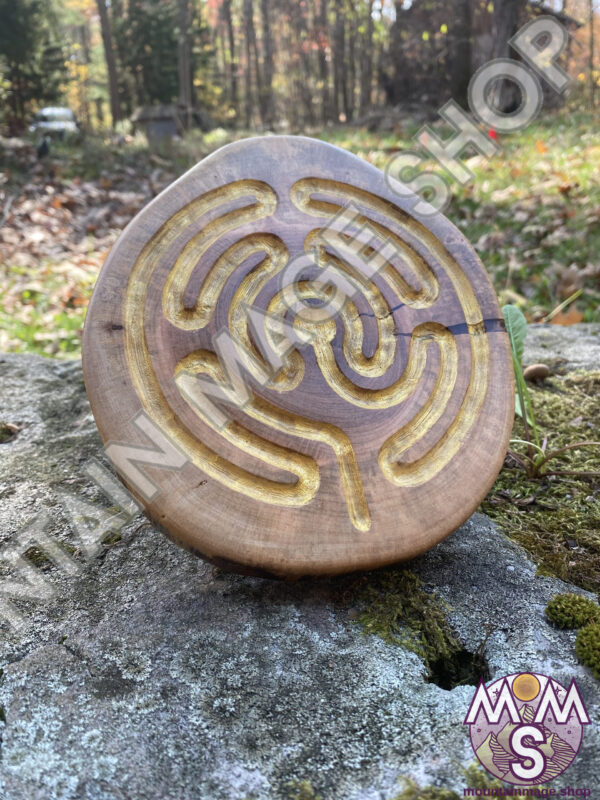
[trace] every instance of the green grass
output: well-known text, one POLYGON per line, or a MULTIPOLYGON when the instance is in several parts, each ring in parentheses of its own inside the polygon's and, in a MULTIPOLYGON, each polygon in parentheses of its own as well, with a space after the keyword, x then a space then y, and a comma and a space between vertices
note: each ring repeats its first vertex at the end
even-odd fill
MULTIPOLYGON (((502 300, 515 301, 534 319, 543 317, 564 299, 557 290, 561 272, 573 263, 583 270, 588 264, 597 265, 600 248, 600 137, 597 132, 597 121, 591 114, 563 112, 545 116, 519 133, 499 137, 500 153, 488 160, 466 150, 462 157, 474 174, 474 180, 465 187, 452 183, 452 202, 445 212, 477 249, 502 300)), ((418 129, 415 124, 401 125, 400 135, 371 133, 363 129, 335 128, 322 133, 322 138, 357 154, 382 169, 396 148, 419 149, 413 138, 418 129)), ((593 276, 584 276, 584 293, 576 303, 585 321, 600 321, 600 272, 593 276)), ((449 128, 442 126, 437 131, 443 139, 453 134, 449 128)), ((433 161, 423 162, 423 169, 437 169, 433 161)))
POLYGON ((81 278, 70 288, 69 297, 65 296, 65 277, 52 271, 52 264, 45 262, 36 270, 2 264, 0 302, 0 351, 23 351, 46 355, 71 357, 80 353, 82 331, 88 304, 96 277, 91 275, 81 278))
MULTIPOLYGON (((501 152, 488 161, 467 151, 462 155, 474 173, 474 180, 467 186, 452 185, 453 200, 446 212, 479 252, 502 302, 516 302, 531 320, 541 319, 564 299, 565 270, 572 265, 584 293, 574 302, 584 321, 600 321, 600 167, 600 140, 592 114, 562 112, 546 115, 520 133, 500 138, 501 152)), ((89 275, 74 282, 75 303, 61 299, 61 277, 54 274, 55 265, 48 261, 30 268, 0 263, 0 350, 20 350, 58 356, 74 356, 80 351, 80 334, 97 268, 92 268, 89 275), (26 287, 32 283, 38 287, 34 292, 26 287)), ((152 153, 141 135, 118 143, 95 136, 81 143, 55 145, 49 165, 62 180, 118 180, 120 188, 127 188, 127 181, 142 187, 157 165, 176 176, 225 143, 250 134, 217 129, 207 134, 193 133, 152 153)), ((391 133, 370 132, 365 129, 343 126, 327 128, 318 135, 382 168, 399 148, 417 149, 413 138, 420 127, 409 119, 391 133)), ((44 173, 18 163, 2 163, 9 190, 45 181, 44 173)), ((451 136, 451 130, 436 126, 441 136, 451 136)), ((95 239, 90 236, 90 256, 94 256, 95 239)))
MULTIPOLYGON (((561 116, 555 115, 544 119, 522 132, 502 140, 503 154, 475 167, 473 183, 457 192, 448 214, 472 243, 481 242, 479 253, 491 276, 498 293, 510 300, 516 299, 530 316, 546 314, 564 298, 556 290, 561 271, 573 264, 582 269, 589 265, 597 265, 600 247, 600 142, 593 119, 583 115, 561 116)), ((585 321, 600 321, 600 271, 594 276, 584 279, 584 293, 577 303, 585 321)))

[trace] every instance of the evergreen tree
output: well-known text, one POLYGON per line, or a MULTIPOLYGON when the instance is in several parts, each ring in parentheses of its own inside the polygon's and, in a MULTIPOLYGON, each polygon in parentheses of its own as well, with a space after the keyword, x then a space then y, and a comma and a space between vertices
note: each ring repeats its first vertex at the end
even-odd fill
POLYGON ((27 115, 32 111, 32 106, 56 102, 61 94, 61 85, 66 77, 65 57, 57 30, 56 18, 51 0, 0 0, 0 66, 7 93, 8 116, 6 120, 12 133, 23 129, 27 115))
POLYGON ((177 3, 160 0, 132 0, 128 4, 128 13, 124 13, 123 2, 113 2, 111 21, 115 36, 120 68, 121 91, 127 109, 131 110, 131 106, 175 102, 179 95, 177 3))

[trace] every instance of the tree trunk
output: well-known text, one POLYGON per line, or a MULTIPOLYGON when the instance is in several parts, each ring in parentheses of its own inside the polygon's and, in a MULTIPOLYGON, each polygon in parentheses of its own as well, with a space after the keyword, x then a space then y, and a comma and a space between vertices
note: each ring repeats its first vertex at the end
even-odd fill
MULTIPOLYGON (((520 15, 526 4, 526 0, 496 0, 493 10, 495 34, 493 56, 495 58, 504 58, 511 57, 509 41, 518 30, 520 15)), ((496 93, 496 104, 500 110, 506 113, 510 113, 518 108, 520 103, 520 94, 514 82, 504 80, 500 82, 496 93)))
POLYGON ((296 35, 296 50, 298 54, 300 69, 296 76, 296 81, 298 89, 298 93, 302 99, 303 113, 303 124, 315 125, 315 120, 313 104, 314 95, 312 89, 312 72, 309 54, 306 49, 306 43, 308 39, 308 32, 307 19, 305 13, 305 6, 297 2, 292 2, 290 17, 293 29, 296 35))
POLYGON ((321 112, 322 122, 325 124, 331 117, 329 85, 329 69, 326 52, 329 40, 328 11, 327 0, 320 0, 317 22, 319 80, 321 84, 321 112))
POLYGON ((355 97, 356 75, 356 59, 357 13, 353 2, 351 5, 350 12, 348 16, 347 48, 348 54, 348 59, 347 68, 343 71, 346 79, 345 104, 345 113, 348 123, 354 118, 355 97))
POLYGON ((243 8, 245 53, 246 58, 245 71, 245 125, 247 129, 251 126, 253 106, 252 89, 252 64, 251 41, 253 29, 252 10, 252 0, 244 0, 243 8))
POLYGON ((227 29, 229 52, 229 85, 230 103, 237 113, 239 113, 238 102, 239 102, 237 72, 238 67, 236 57, 236 45, 235 36, 232 13, 232 0, 223 0, 221 7, 221 13, 227 29))
POLYGON ((334 78, 334 104, 336 121, 339 120, 342 112, 346 107, 346 89, 345 66, 345 32, 343 0, 335 0, 334 44, 333 62, 334 78))
POLYGON ((471 7, 470 0, 454 0, 451 7, 452 17, 449 29, 449 64, 451 91, 453 99, 460 104, 466 107, 468 103, 468 86, 471 78, 472 54, 471 7))
MULTIPOLYGON (((252 70, 254 70, 257 97, 261 122, 265 124, 264 94, 257 45, 253 14, 253 0, 244 0, 243 8, 247 64, 246 65, 246 91, 251 93, 252 85, 252 70)), ((246 121, 249 126, 252 115, 252 97, 246 99, 246 121)))
POLYGON ((274 67, 273 42, 270 21, 270 5, 269 0, 261 0, 261 9, 263 33, 262 34, 264 58, 263 81, 263 105, 266 124, 271 127, 274 121, 274 108, 272 84, 273 83, 274 67))
POLYGON ((84 78, 81 85, 80 98, 80 104, 82 123, 85 130, 90 129, 89 91, 90 84, 89 71, 89 66, 91 61, 89 21, 86 19, 85 23, 78 28, 79 37, 81 45, 82 59, 86 69, 84 78))
POLYGON ((360 113, 363 114, 368 111, 371 105, 371 95, 373 72, 373 33, 374 29, 373 18, 373 0, 368 0, 367 5, 367 14, 365 35, 363 35, 362 46, 360 88, 360 113))
POLYGON ((595 48, 594 23, 595 19, 594 10, 594 0, 589 0, 589 12, 590 34, 590 39, 589 43, 590 47, 589 62, 590 94, 591 108, 595 109, 596 80, 594 72, 595 48))
POLYGON ((96 0, 100 20, 102 37, 103 42, 109 82, 110 107, 113 127, 116 123, 122 119, 120 103, 117 70, 113 46, 111 30, 106 4, 106 0, 96 0))
POLYGON ((179 99, 183 114, 184 129, 191 130, 193 119, 192 96, 192 75, 190 29, 190 17, 189 0, 178 0, 178 60, 179 82, 179 99))
MULTIPOLYGON (((379 68, 379 79, 386 96, 386 103, 394 105, 404 101, 408 93, 410 71, 407 64, 404 48, 404 42, 402 36, 402 22, 403 0, 395 0, 394 4, 395 14, 395 20, 390 29, 388 56, 389 69, 379 68)), ((383 2, 381 8, 383 12, 383 2)), ((413 81, 413 75, 410 80, 413 81)))

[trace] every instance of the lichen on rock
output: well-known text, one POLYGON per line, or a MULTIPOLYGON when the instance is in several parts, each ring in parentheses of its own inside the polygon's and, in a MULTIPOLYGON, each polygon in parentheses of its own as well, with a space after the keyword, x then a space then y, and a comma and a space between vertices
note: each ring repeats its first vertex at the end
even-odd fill
MULTIPOLYGON (((64 497, 81 499, 111 517, 113 504, 83 472, 89 458, 104 459, 77 364, 19 355, 0 355, 0 406, 4 419, 19 422, 19 434, 0 446, 0 546, 13 544, 38 511, 49 514, 47 531, 80 567, 76 575, 64 575, 38 551, 29 551, 28 566, 53 589, 44 600, 7 597, 24 615, 27 625, 15 632, 2 617, 0 703, 1 756, 0 791, 1 800, 107 800, 139 796, 152 800, 281 800, 302 791, 330 800, 391 800, 410 786, 412 793, 401 800, 462 796, 474 756, 463 721, 474 691, 473 677, 443 687, 437 675, 436 646, 459 667, 462 657, 483 655, 491 679, 525 670, 551 675, 565 685, 576 678, 592 720, 600 717, 600 685, 575 657, 573 632, 555 627, 543 613, 555 595, 578 591, 567 567, 563 580, 540 572, 536 548, 526 549, 479 512, 432 550, 407 564, 364 576, 290 583, 221 573, 174 545, 140 515, 121 530, 121 540, 108 538, 97 557, 86 559, 77 547, 76 531, 64 505, 64 497)), ((567 772, 552 787, 585 786, 600 767, 600 731, 588 725, 578 756, 567 772)), ((511 506, 535 492, 503 477, 511 506)), ((531 502, 514 508, 530 522, 531 502)), ((554 392, 562 387, 552 377, 541 392, 554 392)), ((585 560, 567 543, 581 571, 585 560)), ((584 508, 583 485, 573 500, 584 508)), ((534 360, 552 361, 550 349, 534 360)), ((554 340, 561 341, 562 331, 549 331, 554 340)))

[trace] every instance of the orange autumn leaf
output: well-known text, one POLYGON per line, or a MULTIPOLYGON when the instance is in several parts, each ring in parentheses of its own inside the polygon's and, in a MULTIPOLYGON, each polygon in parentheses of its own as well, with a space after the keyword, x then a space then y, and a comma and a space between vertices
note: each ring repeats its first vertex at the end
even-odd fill
POLYGON ((537 151, 541 154, 548 152, 548 148, 544 143, 542 140, 537 140, 536 143, 536 147, 537 151))
POLYGON ((550 320, 551 324, 555 325, 570 326, 582 322, 584 315, 575 306, 571 306, 567 311, 558 313, 550 320))
POLYGON ((558 186, 558 190, 563 196, 568 196, 571 191, 579 187, 579 184, 576 182, 566 182, 558 186))

